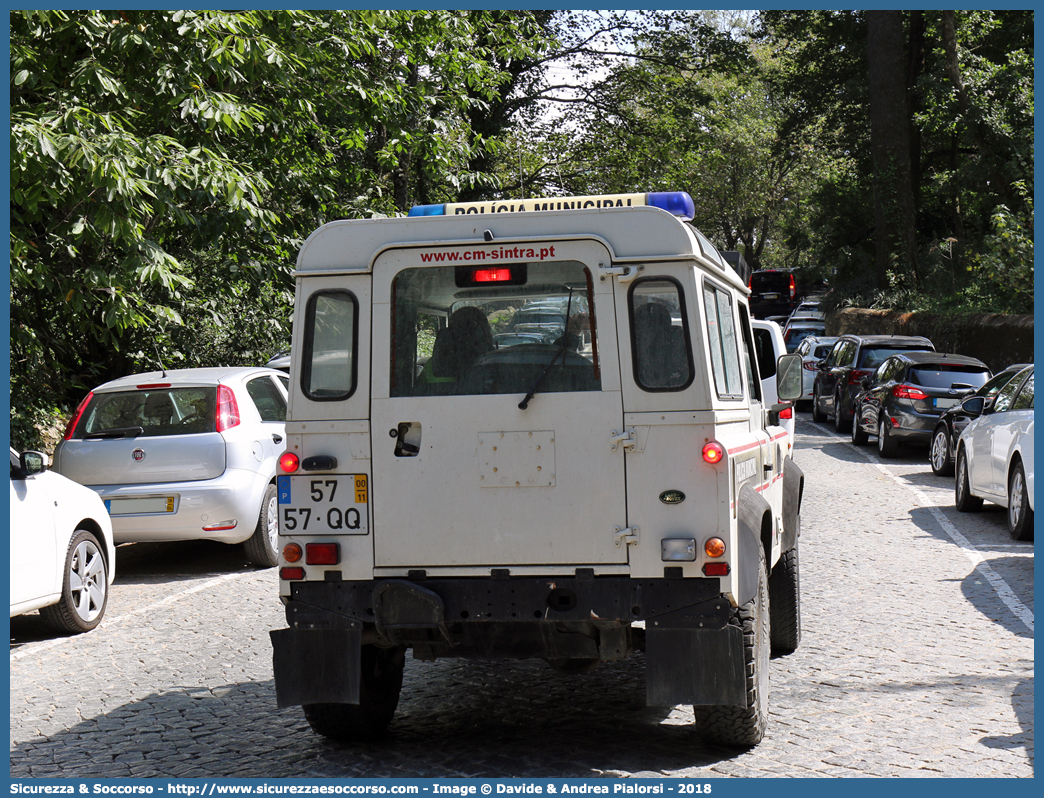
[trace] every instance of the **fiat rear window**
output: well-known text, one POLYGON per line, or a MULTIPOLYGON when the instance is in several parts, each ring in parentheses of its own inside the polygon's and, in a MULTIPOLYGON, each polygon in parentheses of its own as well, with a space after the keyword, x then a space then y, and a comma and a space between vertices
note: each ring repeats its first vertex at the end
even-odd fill
POLYGON ((94 394, 73 434, 73 439, 90 439, 163 436, 211 432, 216 432, 217 386, 146 389, 94 394))

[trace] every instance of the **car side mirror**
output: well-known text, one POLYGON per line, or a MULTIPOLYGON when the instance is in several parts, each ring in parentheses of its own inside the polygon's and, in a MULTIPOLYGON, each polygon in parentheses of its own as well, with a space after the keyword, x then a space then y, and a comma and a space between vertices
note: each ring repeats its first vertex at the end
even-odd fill
POLYGON ((823 359, 816 361, 816 368, 821 370, 822 369, 823 369, 826 363, 826 359, 823 359))
POLYGON ((860 379, 860 383, 863 389, 869 389, 871 382, 870 377, 865 376, 860 379))
POLYGON ((800 355, 794 354, 783 354, 777 361, 776 383, 777 397, 780 402, 793 401, 799 400, 802 395, 802 359, 800 355))
POLYGON ((22 473, 26 476, 32 476, 46 471, 49 463, 47 455, 41 452, 31 450, 22 453, 19 457, 20 466, 22 473))
POLYGON ((986 398, 978 396, 967 399, 961 403, 962 411, 971 416, 976 417, 980 416, 986 408, 986 398))

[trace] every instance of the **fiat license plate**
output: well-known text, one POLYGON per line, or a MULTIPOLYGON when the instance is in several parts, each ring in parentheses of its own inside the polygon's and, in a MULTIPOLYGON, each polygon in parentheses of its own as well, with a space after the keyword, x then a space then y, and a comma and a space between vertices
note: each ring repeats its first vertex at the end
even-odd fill
POLYGON ((331 475, 307 476, 279 476, 277 485, 280 521, 283 534, 290 535, 300 534, 315 535, 368 534, 367 516, 368 488, 367 475, 331 475))

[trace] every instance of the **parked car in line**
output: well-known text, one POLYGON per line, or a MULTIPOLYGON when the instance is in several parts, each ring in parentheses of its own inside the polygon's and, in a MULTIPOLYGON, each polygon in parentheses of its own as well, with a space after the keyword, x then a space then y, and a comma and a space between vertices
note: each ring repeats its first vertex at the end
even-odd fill
MULTIPOLYGON (((763 397, 766 407, 770 408, 778 403, 776 384, 777 361, 781 355, 786 354, 786 349, 778 323, 767 321, 751 320, 763 397)), ((785 453, 790 455, 794 442, 795 428, 794 407, 791 405, 779 411, 779 423, 789 434, 789 446, 792 448, 785 453)))
POLYGON ((971 512, 980 509, 985 499, 1007 508, 1007 525, 1012 538, 1021 541, 1031 540, 1033 536, 1034 488, 1034 368, 1031 366, 1021 371, 999 390, 989 408, 985 397, 970 398, 965 404, 969 413, 979 409, 981 414, 967 425, 959 438, 956 451, 955 506, 958 511, 971 512))
POLYGON ((795 352, 801 341, 810 336, 818 337, 825 335, 825 322, 811 318, 793 318, 784 326, 783 337, 788 352, 795 352))
POLYGON ((275 475, 278 457, 282 454, 289 379, 285 373, 260 366, 171 370, 123 377, 95 388, 80 404, 55 452, 54 470, 97 491, 110 515, 116 543, 207 539, 232 544, 245 543, 247 558, 256 565, 270 568, 278 563, 278 523, 275 475))
POLYGON ((877 435, 879 453, 885 457, 895 457, 901 444, 929 443, 936 422, 944 411, 958 405, 965 396, 984 385, 992 375, 985 363, 977 359, 953 354, 911 351, 892 355, 881 364, 871 377, 862 378, 863 389, 855 398, 851 435, 853 444, 864 445, 870 435, 877 435))
POLYGON ((1020 372, 1030 364, 1014 364, 995 375, 982 386, 967 397, 959 404, 944 411, 937 421, 932 434, 929 457, 933 473, 940 476, 950 476, 954 473, 953 456, 957 442, 966 425, 981 413, 971 414, 964 406, 966 402, 979 396, 987 399, 986 408, 990 405, 997 392, 1012 380, 1020 372))
POLYGON ((756 319, 766 320, 770 316, 788 316, 800 301, 799 289, 795 273, 791 270, 769 270, 753 271, 748 286, 750 290, 749 304, 751 313, 756 319))
POLYGON ((818 371, 818 363, 828 356, 833 345, 837 341, 837 336, 818 336, 810 335, 802 339, 794 351, 802 357, 802 385, 803 391, 800 405, 806 405, 811 402, 813 395, 813 388, 815 376, 818 371))
POLYGON ((934 351, 934 345, 926 338, 914 336, 878 335, 871 336, 855 335, 845 335, 838 338, 826 359, 820 363, 813 385, 812 421, 821 422, 832 416, 836 432, 844 432, 848 430, 852 418, 854 397, 862 390, 862 379, 872 374, 890 355, 905 351, 934 351))
POLYGON ((788 318, 788 322, 798 319, 812 319, 821 321, 825 321, 825 313, 822 311, 819 299, 806 299, 796 306, 788 318))
POLYGON ((79 633, 94 629, 104 617, 109 589, 115 576, 115 553, 112 528, 108 514, 97 493, 49 470, 46 454, 34 451, 18 453, 12 448, 10 452, 10 617, 37 610, 48 625, 60 632, 79 633))

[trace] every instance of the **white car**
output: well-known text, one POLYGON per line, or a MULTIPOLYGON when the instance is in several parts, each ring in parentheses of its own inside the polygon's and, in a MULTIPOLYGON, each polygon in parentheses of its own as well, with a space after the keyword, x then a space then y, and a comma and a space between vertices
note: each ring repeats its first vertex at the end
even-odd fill
POLYGON ((825 321, 809 318, 793 318, 787 322, 783 330, 783 338, 788 352, 795 352, 802 341, 808 337, 823 337, 825 333, 825 321))
POLYGON ((1007 508, 1008 529, 1013 539, 1022 541, 1033 539, 1034 477, 1034 367, 1030 366, 1022 371, 998 392, 992 401, 984 397, 973 397, 962 405, 967 410, 982 412, 962 432, 957 445, 955 487, 955 506, 961 512, 977 511, 986 499, 1007 508), (982 407, 968 407, 972 402, 982 407))
MULTIPOLYGON (((751 320, 765 406, 770 408, 778 402, 776 387, 776 379, 777 363, 780 356, 787 353, 781 329, 777 322, 765 320, 751 320)), ((779 412, 779 423, 789 434, 789 448, 786 454, 791 454, 794 441, 795 429, 794 407, 792 405, 779 412)))
POLYGON ((47 469, 47 456, 41 452, 29 451, 20 454, 10 448, 10 617, 39 609, 44 621, 58 631, 76 633, 90 631, 102 621, 115 571, 115 553, 111 522, 97 493, 47 469))
POLYGON ((833 336, 809 336, 802 339, 795 351, 802 359, 802 403, 810 403, 813 398, 813 388, 818 368, 818 362, 826 358, 837 338, 833 336))
POLYGON ((170 370, 124 377, 95 388, 80 405, 55 451, 54 470, 99 492, 110 514, 116 542, 169 541, 207 539, 232 544, 244 543, 248 559, 257 566, 272 567, 278 562, 277 544, 278 524, 275 476, 277 459, 283 453, 288 374, 265 366, 170 370))

